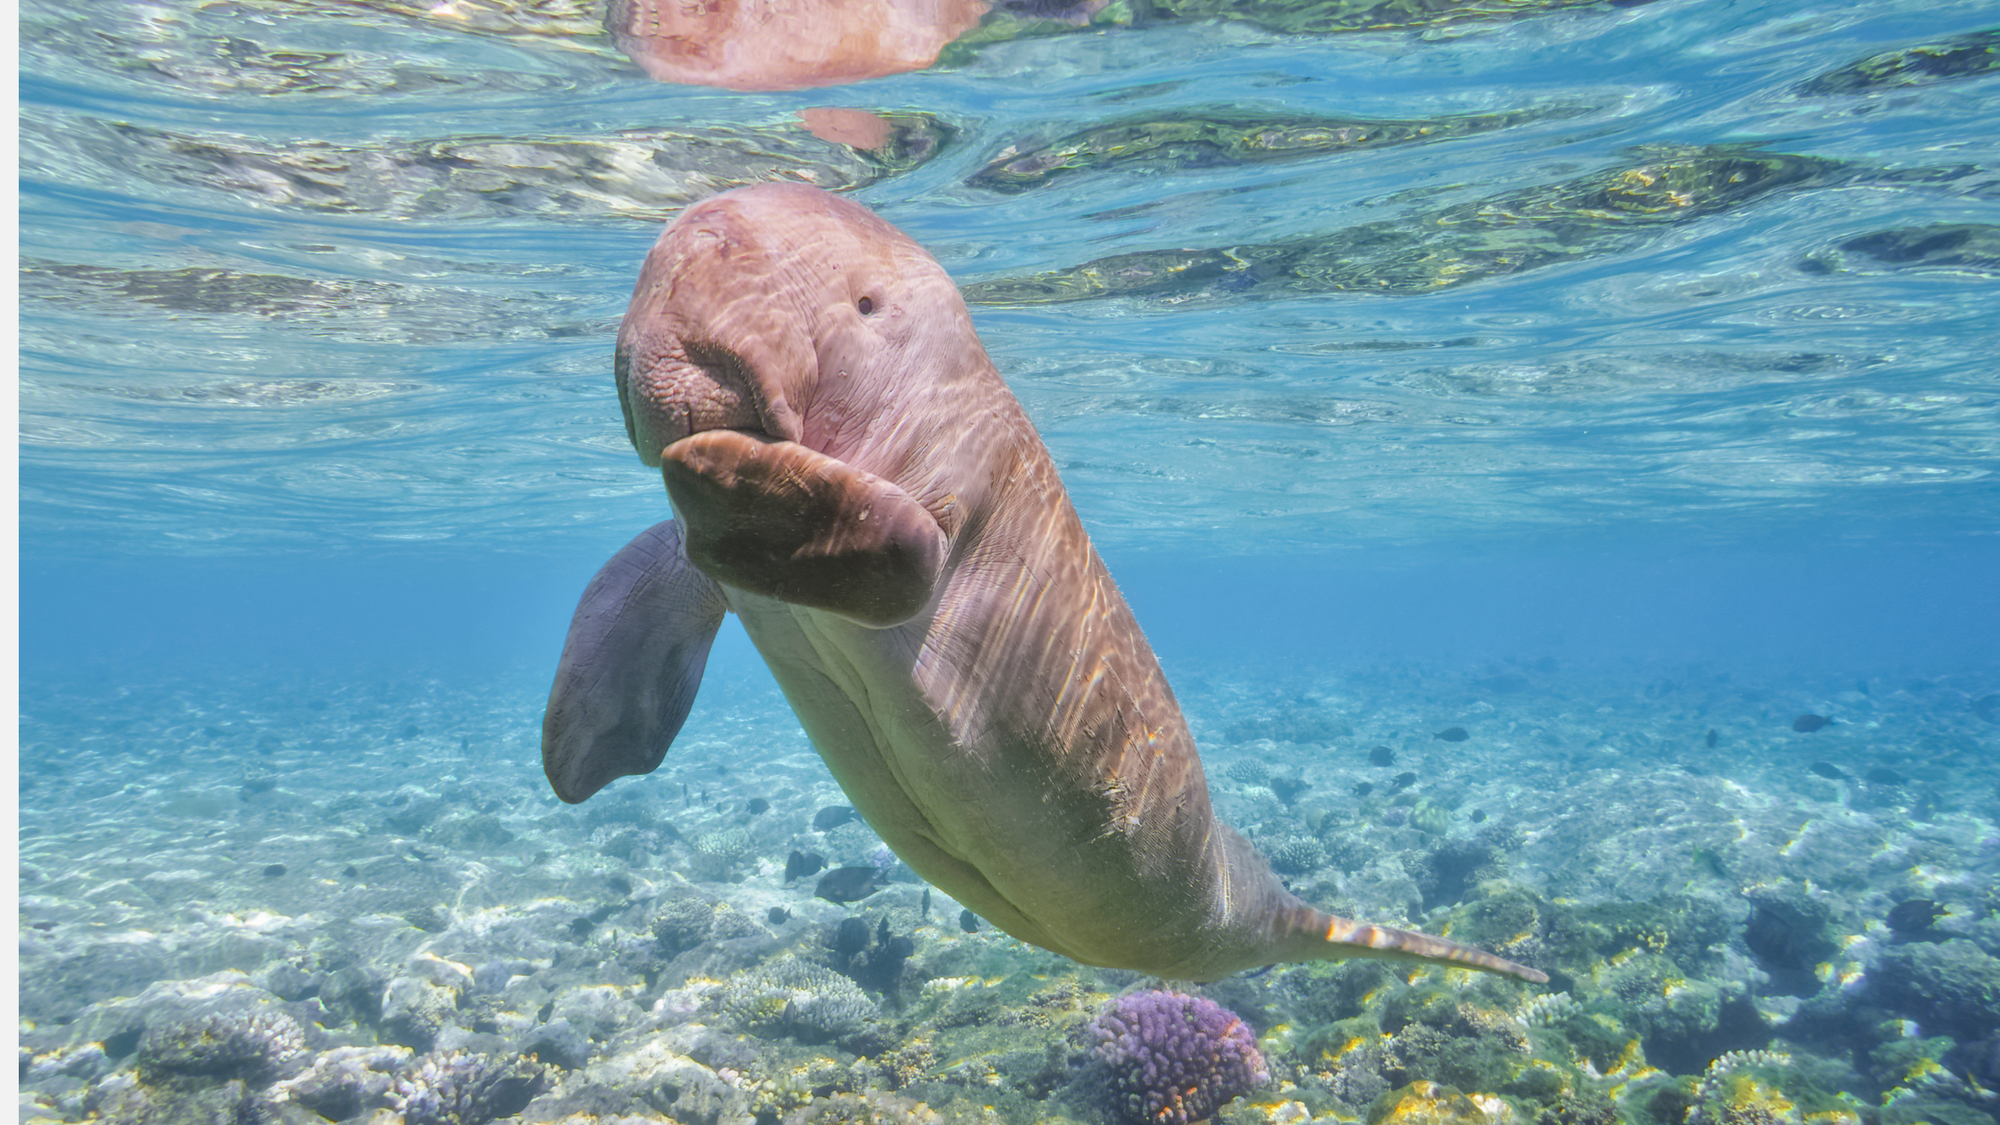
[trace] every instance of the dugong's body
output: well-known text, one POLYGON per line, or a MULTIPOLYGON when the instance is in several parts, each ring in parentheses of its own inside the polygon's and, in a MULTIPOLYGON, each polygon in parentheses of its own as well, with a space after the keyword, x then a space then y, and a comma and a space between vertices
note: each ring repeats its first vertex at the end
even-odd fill
POLYGON ((686 715, 723 612, 736 612, 832 773, 871 826, 914 871, 1011 935, 1081 961, 1196 982, 1279 961, 1378 956, 1456 964, 1542 981, 1543 973, 1443 939, 1337 919, 1308 907, 1282 888, 1250 843, 1214 818, 1196 747, 1155 656, 1089 540, 1033 427, 985 354, 952 281, 920 246, 859 205, 803 185, 762 185, 721 194, 686 211, 649 254, 619 338, 615 370, 629 434, 644 462, 660 465, 677 521, 651 528, 605 566, 579 605, 545 717, 544 768, 561 799, 581 802, 616 777, 655 769, 686 715))

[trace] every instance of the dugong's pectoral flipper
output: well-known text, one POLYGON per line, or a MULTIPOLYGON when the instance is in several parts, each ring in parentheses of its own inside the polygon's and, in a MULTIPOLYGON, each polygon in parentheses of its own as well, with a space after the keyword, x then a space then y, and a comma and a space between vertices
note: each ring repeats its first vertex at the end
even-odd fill
POLYGON ((647 773, 657 768, 692 707, 711 645, 727 608, 721 586, 689 563, 683 550, 681 529, 671 520, 647 529, 612 557, 590 582, 573 617, 544 719, 543 755, 545 772, 557 795, 566 802, 581 802, 619 776, 647 773))
POLYGON ((701 570, 727 585, 794 604, 832 612, 865 625, 885 628, 909 619, 929 603, 949 546, 937 519, 916 498, 893 483, 800 444, 733 430, 710 430, 675 442, 662 452, 663 479, 676 511, 686 526, 686 554, 701 570))

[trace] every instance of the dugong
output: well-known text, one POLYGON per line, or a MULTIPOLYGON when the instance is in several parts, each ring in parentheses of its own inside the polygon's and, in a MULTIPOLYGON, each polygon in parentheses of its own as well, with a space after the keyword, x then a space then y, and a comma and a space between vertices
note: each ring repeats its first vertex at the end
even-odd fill
POLYGON ((723 614, 735 612, 824 761, 857 810, 913 871, 1010 935, 1084 963, 1198 982, 1277 962, 1372 957, 1466 966, 1542 983, 1544 973, 1442 938, 1331 917, 1289 894, 1248 841, 1215 818, 1194 740, 1152 650, 1086 534, 1039 436, 985 353, 953 281, 918 244, 859 204, 808 186, 765 184, 726 192, 689 208, 648 254, 618 339, 614 370, 628 435, 644 464, 660 466, 675 519, 647 530, 612 558, 585 591, 568 635, 544 721, 544 770, 561 800, 580 803, 616 777, 654 770, 686 718, 723 614))

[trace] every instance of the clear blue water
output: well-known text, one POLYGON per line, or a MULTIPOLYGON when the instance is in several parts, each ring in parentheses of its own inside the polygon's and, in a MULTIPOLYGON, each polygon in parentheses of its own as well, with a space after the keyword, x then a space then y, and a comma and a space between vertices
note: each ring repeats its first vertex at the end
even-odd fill
MULTIPOLYGON (((608 554, 668 511, 658 480, 626 446, 610 372, 610 347, 640 259, 665 220, 708 189, 799 176, 849 191, 923 243, 962 284, 1001 285, 1123 254, 1323 244, 1375 229, 1409 237, 1398 249, 1353 249, 1361 274, 1418 281, 1307 292, 1235 273, 1216 285, 1038 305, 1000 297, 973 305, 978 332, 1048 443, 1084 519, 1182 692, 1206 753, 1322 767, 1329 801, 1364 775, 1317 758, 1393 737, 1468 808, 1503 783, 1545 791, 1682 766, 1826 817, 1838 805, 1890 836, 1936 812, 1941 885, 1872 875, 1851 891, 1851 926, 1921 892, 1946 900, 1999 957, 1977 895, 1995 879, 1997 726, 1974 709, 2000 681, 2000 75, 1988 68, 1865 85, 1820 79, 1875 54, 1992 28, 1992 4, 1651 3, 1317 37, 1230 21, 1103 29, 986 44, 929 71, 814 91, 748 94, 652 83, 620 56, 583 6, 374 2, 76 5, 27 0, 21 18, 21 644, 23 760, 64 763, 24 792, 22 895, 63 934, 114 924, 167 933, 176 899, 95 915, 107 892, 66 866, 80 821, 179 832, 161 806, 288 772, 307 796, 230 835, 244 865, 327 814, 352 784, 444 794, 467 769, 506 781, 514 830, 552 813, 534 758, 541 703, 577 593, 608 554), (1012 195, 970 181, 1000 151, 1117 119, 1238 112, 1420 123, 1513 112, 1507 127, 1262 163, 1086 168, 1012 195), (798 113, 822 105, 932 115, 950 134, 932 158, 898 171, 802 129, 798 113), (1688 198, 1607 228, 1574 193, 1679 160, 1698 170, 1688 198), (1953 796, 1947 813, 1832 795, 1804 767, 1824 755, 1856 772, 1878 761, 1953 796), (1732 198, 1698 169, 1744 150, 1816 161, 1800 180, 1732 198), (1246 736, 1245 713, 1294 711, 1310 698, 1359 729, 1331 744, 1305 728, 1246 736), (1513 740, 1446 758, 1431 729, 1511 707, 1513 740), (1476 216, 1542 215, 1500 269, 1476 216), (1528 695, 1469 702, 1463 685, 1526 668, 1528 695), (1853 716, 1817 744, 1786 729, 1804 711, 1853 716), (1568 749, 1545 761, 1523 731, 1561 729, 1568 749), (1737 750, 1702 751, 1700 730, 1734 723, 1737 750)), ((726 631, 688 737, 696 771, 704 747, 786 746, 803 809, 838 801, 745 640, 726 631)), ((162 961, 23 1000, 44 1022, 223 968, 263 971, 269 953, 162 961)), ((210 869, 209 899, 307 917, 312 894, 227 878, 210 869)), ((1521 877, 1546 892, 1618 898, 1618 877, 1576 874, 1551 850, 1521 877)), ((1266 843, 1298 830, 1287 811, 1224 795, 1222 809, 1266 843)), ((1327 890, 1358 910, 1404 908, 1367 881, 1327 890)), ((1538 840, 1560 820, 1516 790, 1515 817, 1538 840)), ((60 977, 93 963, 58 950, 23 962, 60 977)), ((74 1118, 84 1095, 67 1079, 46 1103, 74 1118)), ((354 846, 401 848, 380 826, 354 846)), ((1880 1075, 1843 1086, 1879 1099, 1880 1075)))
MULTIPOLYGON (((960 131, 935 160, 856 191, 968 281, 1018 276, 1136 250, 1266 243, 1406 217, 1617 168, 1642 146, 1747 144, 1841 163, 1830 182, 1646 231, 1627 248, 1428 293, 1175 303, 1121 299, 975 311, 983 337, 1047 438, 1100 547, 1142 596, 1150 573, 1276 568, 1332 595, 1392 560, 1475 590, 1492 554, 1564 574, 1540 599, 1574 634, 1634 635, 1557 596, 1577 576, 1702 608, 1756 585, 1752 604, 1786 605, 1758 634, 1795 630, 1800 654, 1825 652, 1829 618, 1853 620, 1861 652, 1883 642, 1871 621, 1908 618, 1916 654, 1994 619, 1977 580, 1995 560, 1994 262, 1889 263, 1839 246, 1872 232, 1992 220, 1994 82, 1972 79, 1814 96, 1799 85, 1875 52, 1977 29, 1981 5, 1914 5, 1853 14, 1782 5, 1677 4, 1321 39, 1272 35, 1240 23, 1089 33, 998 44, 946 69, 816 92, 739 94, 650 83, 573 22, 536 37, 533 12, 492 15, 484 35, 394 5, 90 12, 30 3, 23 13, 23 525, 33 645, 73 646, 60 621, 78 592, 55 593, 76 559, 123 569, 89 581, 147 602, 202 602, 209 573, 331 566, 315 585, 386 614, 324 621, 363 649, 400 618, 399 590, 436 611, 472 566, 530 612, 555 609, 602 556, 665 509, 657 486, 621 441, 605 355, 639 256, 685 194, 601 167, 584 186, 496 143, 723 134, 775 153, 761 174, 830 163, 866 179, 865 163, 804 133, 794 115, 818 104, 932 112, 960 131), (1545 120, 1435 143, 1238 167, 1081 172, 1011 197, 964 184, 1002 146, 1109 119, 1217 107, 1401 121, 1560 107, 1545 120), (229 270, 239 292, 148 296, 118 274, 48 273, 52 265, 116 271, 229 270), (407 153, 442 141, 496 167, 450 179, 407 153), (1823 566, 1823 597, 1795 569, 1828 551, 1853 563, 1823 566), (1917 610, 1905 591, 1964 590, 1917 610), (1685 551, 1684 579, 1644 568, 1685 551), (320 146, 292 166, 273 154, 288 144, 320 146)), ((1442 631, 1427 623, 1402 640, 1429 649, 1442 631)), ((1462 628, 1491 613, 1469 592, 1462 628)))

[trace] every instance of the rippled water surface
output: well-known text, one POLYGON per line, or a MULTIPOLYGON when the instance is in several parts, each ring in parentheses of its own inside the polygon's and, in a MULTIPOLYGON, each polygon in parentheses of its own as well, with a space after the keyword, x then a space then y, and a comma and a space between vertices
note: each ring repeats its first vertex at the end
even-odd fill
POLYGON ((662 223, 692 198, 734 183, 792 178, 851 192, 925 243, 972 295, 979 331, 1056 453, 1069 486, 1105 547, 1298 551, 1634 520, 1706 533, 1777 525, 1993 522, 2000 255, 2000 108, 1981 4, 1650 3, 1317 36, 1284 34, 1248 20, 1155 22, 954 47, 932 71, 810 92, 746 94, 652 83, 623 59, 583 4, 208 3, 77 6, 31 0, 23 9, 23 515, 31 536, 106 552, 344 550, 390 540, 448 540, 477 552, 543 546, 660 511, 658 482, 625 447, 608 370, 609 344, 640 258, 662 223), (819 106, 868 108, 898 123, 892 148, 868 152, 814 136, 801 115, 819 106))

